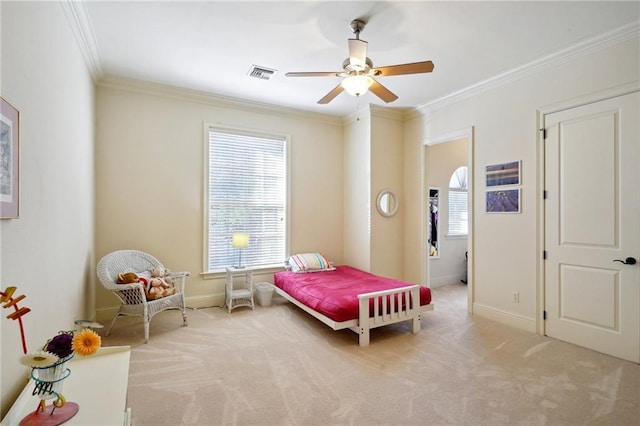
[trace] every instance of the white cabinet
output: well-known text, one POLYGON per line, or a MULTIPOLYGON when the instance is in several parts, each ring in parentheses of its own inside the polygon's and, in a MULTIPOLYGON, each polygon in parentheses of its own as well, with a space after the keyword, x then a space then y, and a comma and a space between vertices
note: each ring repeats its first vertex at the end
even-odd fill
MULTIPOLYGON (((118 346, 116 347, 103 347, 94 355, 87 357, 75 357, 66 365, 71 371, 70 376, 65 380, 62 389, 62 393, 67 401, 74 402, 80 407, 78 413, 63 425, 89 425, 93 424, 122 426, 130 424, 130 412, 126 403, 130 355, 130 346, 118 346)), ((39 401, 38 397, 32 395, 35 380, 31 379, 1 423, 2 426, 8 426, 19 425, 21 420, 37 408, 39 401)), ((16 368, 28 368, 18 364, 16 368)), ((52 404, 50 399, 47 404, 52 404)))

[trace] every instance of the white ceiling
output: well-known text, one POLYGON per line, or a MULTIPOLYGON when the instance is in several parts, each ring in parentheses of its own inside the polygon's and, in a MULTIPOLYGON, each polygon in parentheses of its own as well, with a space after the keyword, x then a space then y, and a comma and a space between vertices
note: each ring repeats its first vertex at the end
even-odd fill
MULTIPOLYGON (((624 26, 636 25, 640 16, 640 2, 511 1, 507 2, 461 1, 255 1, 103 1, 85 0, 83 10, 86 14, 85 30, 95 34, 95 57, 99 76, 121 76, 175 86, 233 98, 342 116, 351 113, 362 103, 385 104, 371 93, 364 94, 359 100, 343 92, 327 106, 316 102, 340 82, 339 77, 287 78, 284 73, 291 71, 341 71, 343 61, 347 56, 347 39, 354 37, 348 24, 355 18, 364 19, 368 24, 359 36, 369 43, 368 55, 376 67, 429 60, 435 63, 434 73, 383 77, 378 80, 400 98, 387 106, 398 108, 415 108, 509 71, 537 61, 592 38, 624 26), (252 64, 278 70, 270 81, 247 77, 252 64)), ((593 64, 604 69, 616 64, 593 64)))

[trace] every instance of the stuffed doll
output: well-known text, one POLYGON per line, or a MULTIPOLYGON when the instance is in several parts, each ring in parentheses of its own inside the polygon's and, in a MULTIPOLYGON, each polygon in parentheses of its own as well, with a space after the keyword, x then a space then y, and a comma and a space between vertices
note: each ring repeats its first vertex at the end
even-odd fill
POLYGON ((151 269, 151 276, 149 280, 149 287, 146 293, 148 299, 156 299, 164 297, 171 295, 175 293, 175 288, 169 283, 165 280, 165 276, 166 272, 163 268, 155 268, 155 267, 151 269))
POLYGON ((117 279, 117 284, 126 284, 135 283, 139 282, 139 277, 136 273, 132 272, 124 272, 126 273, 122 273, 118 274, 117 279))
POLYGON ((161 280, 156 278, 152 278, 150 282, 150 288, 146 293, 147 299, 151 300, 160 298, 164 297, 164 284, 161 280))

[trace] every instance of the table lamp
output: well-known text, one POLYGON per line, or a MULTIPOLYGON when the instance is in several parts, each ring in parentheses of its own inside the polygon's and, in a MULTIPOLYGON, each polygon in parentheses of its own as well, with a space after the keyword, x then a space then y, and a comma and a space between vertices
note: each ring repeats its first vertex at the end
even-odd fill
POLYGON ((242 268, 241 256, 242 250, 248 247, 249 239, 249 233, 234 233, 232 237, 232 247, 239 249, 239 259, 237 268, 242 268))

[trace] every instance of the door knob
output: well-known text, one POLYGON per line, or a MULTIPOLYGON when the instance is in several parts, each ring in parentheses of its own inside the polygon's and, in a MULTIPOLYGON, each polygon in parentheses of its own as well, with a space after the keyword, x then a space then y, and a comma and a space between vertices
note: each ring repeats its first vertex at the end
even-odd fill
POLYGON ((627 265, 633 265, 637 263, 637 260, 633 257, 627 257, 625 260, 617 259, 612 260, 615 262, 620 262, 627 265))

